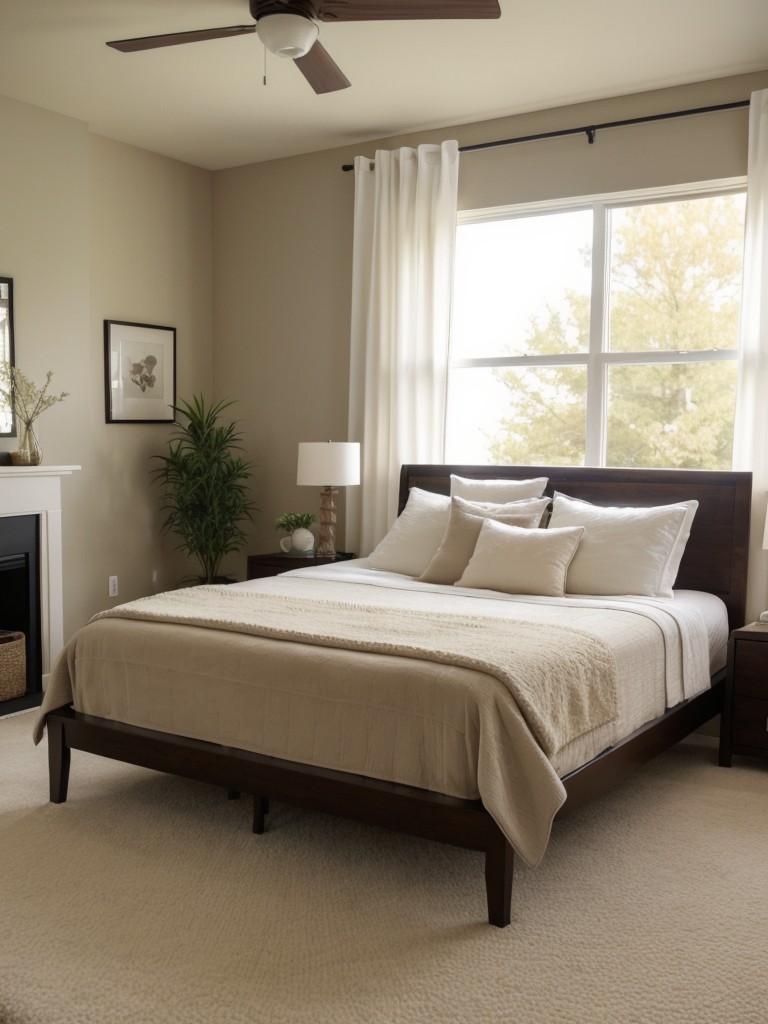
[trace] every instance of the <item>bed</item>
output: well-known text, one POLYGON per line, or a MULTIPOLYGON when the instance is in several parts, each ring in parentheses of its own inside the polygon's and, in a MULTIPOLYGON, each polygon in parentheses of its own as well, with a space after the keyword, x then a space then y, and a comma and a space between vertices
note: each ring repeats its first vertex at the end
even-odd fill
MULTIPOLYGON (((533 865, 543 857, 552 821, 598 795, 720 712, 728 631, 744 624, 751 474, 665 470, 407 465, 401 469, 399 527, 405 529, 417 498, 444 517, 429 536, 444 535, 448 513, 466 517, 452 487, 505 487, 540 479, 552 520, 545 530, 516 518, 485 513, 474 553, 454 584, 425 581, 387 562, 386 540, 369 558, 238 585, 155 596, 100 614, 71 640, 53 671, 36 728, 36 739, 47 728, 51 801, 67 799, 71 748, 253 794, 255 832, 263 832, 270 799, 308 807, 483 852, 489 923, 509 925, 514 855, 533 865), (570 521, 593 523, 617 509, 646 510, 651 519, 659 508, 687 509, 672 597, 637 594, 547 593, 545 565, 589 583, 586 530, 570 521), (499 571, 501 542, 515 552, 513 573, 534 573, 509 594, 482 575, 499 571), (544 698, 522 655, 528 634, 537 635, 529 664, 549 659, 554 695, 544 698), (519 553, 536 542, 533 570, 519 553), (251 622, 253 604, 259 605, 258 627, 251 622), (552 704, 546 715, 538 713, 538 701, 552 704)), ((408 554, 435 565, 425 534, 408 554)))

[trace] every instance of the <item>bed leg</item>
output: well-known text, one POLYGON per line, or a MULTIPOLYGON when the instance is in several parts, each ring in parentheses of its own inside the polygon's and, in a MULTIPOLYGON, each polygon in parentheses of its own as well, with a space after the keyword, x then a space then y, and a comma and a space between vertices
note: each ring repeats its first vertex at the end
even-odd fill
POLYGON ((489 923, 500 928, 509 926, 511 918, 511 902, 514 860, 514 852, 510 844, 495 822, 490 821, 485 856, 485 876, 489 923))
POLYGON ((269 811, 269 799, 255 794, 253 798, 254 803, 253 808, 253 832, 256 834, 263 834, 266 827, 265 818, 269 811))
POLYGON ((70 749, 65 742, 63 721, 53 716, 49 716, 46 723, 48 750, 49 774, 49 798, 52 803, 61 803, 66 801, 67 797, 71 755, 70 749))

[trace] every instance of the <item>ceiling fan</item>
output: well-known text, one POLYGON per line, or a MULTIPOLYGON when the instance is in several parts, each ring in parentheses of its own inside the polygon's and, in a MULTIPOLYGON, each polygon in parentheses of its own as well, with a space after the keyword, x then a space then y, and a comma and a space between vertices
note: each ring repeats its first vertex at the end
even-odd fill
POLYGON ((351 84, 319 41, 319 22, 468 19, 499 18, 501 13, 498 0, 249 0, 249 9, 255 24, 239 25, 109 41, 107 45, 124 52, 129 52, 253 33, 257 33, 266 48, 278 56, 292 59, 312 88, 318 94, 336 91, 347 87, 351 84))

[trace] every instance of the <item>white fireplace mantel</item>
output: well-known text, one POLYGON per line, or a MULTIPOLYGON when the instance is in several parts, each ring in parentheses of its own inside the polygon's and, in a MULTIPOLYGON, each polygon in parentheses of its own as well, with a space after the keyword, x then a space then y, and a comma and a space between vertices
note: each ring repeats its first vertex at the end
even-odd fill
POLYGON ((81 466, 0 466, 0 517, 28 515, 37 515, 40 519, 40 582, 42 668, 44 689, 53 662, 63 646, 63 592, 61 478, 80 470, 81 466))

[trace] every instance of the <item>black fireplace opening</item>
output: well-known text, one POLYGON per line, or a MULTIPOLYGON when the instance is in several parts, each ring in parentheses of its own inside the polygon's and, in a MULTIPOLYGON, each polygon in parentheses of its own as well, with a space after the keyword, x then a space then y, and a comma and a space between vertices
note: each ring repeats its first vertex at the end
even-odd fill
POLYGON ((40 705, 42 698, 42 667, 40 611, 39 531, 39 516, 35 515, 0 517, 0 715, 40 705), (19 670, 19 658, 23 649, 24 668, 19 670))

